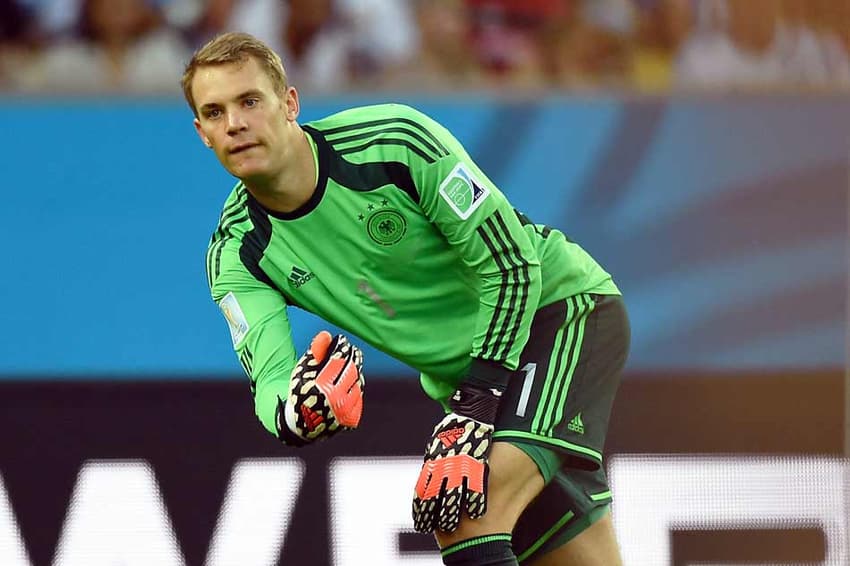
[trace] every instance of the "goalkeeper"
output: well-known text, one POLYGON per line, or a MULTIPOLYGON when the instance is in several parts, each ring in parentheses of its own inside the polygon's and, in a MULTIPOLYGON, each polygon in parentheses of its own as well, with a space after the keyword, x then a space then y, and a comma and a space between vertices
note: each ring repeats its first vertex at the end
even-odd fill
POLYGON ((444 406, 445 415, 426 442, 422 473, 411 481, 413 524, 417 530, 435 533, 445 565, 615 565, 621 563, 609 511, 611 497, 601 460, 610 411, 628 349, 629 331, 625 310, 612 277, 581 248, 556 229, 536 224, 515 210, 445 127, 408 106, 390 104, 353 108, 310 123, 299 124, 300 95, 288 82, 280 58, 263 43, 246 34, 230 33, 217 37, 197 51, 184 72, 183 87, 200 138, 239 181, 227 199, 207 251, 208 284, 225 316, 237 355, 250 378, 256 413, 265 428, 287 445, 299 446, 357 427, 363 407, 362 354, 346 337, 320 333, 301 357, 293 349, 287 306, 308 310, 421 372, 423 392, 444 406))

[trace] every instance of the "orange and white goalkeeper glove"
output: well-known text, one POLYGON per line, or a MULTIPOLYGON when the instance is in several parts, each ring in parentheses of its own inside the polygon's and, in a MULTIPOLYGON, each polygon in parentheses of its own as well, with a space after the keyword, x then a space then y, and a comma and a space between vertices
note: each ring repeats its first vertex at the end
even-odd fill
POLYGON ((277 414, 277 426, 279 439, 288 445, 299 446, 332 436, 342 430, 354 429, 359 425, 363 408, 363 394, 365 382, 362 372, 363 356, 361 350, 352 344, 342 334, 332 337, 328 331, 322 331, 314 337, 308 350, 299 360, 291 374, 287 400, 279 399, 277 414))
POLYGON ((487 506, 488 456, 492 445, 493 423, 501 396, 499 390, 485 390, 463 386, 455 392, 449 404, 453 410, 436 425, 426 447, 424 462, 415 489, 412 511, 415 530, 428 534, 438 528, 446 532, 452 532, 457 528, 463 513, 474 519, 484 516, 487 506))

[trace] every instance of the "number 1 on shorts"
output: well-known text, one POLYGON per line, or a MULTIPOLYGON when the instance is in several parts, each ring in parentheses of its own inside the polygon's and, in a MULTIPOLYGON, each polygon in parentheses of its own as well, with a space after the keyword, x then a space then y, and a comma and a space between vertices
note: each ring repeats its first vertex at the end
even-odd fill
POLYGON ((519 401, 517 406, 516 415, 520 417, 524 417, 528 403, 536 370, 537 364, 529 362, 520 370, 525 372, 525 376, 519 401))

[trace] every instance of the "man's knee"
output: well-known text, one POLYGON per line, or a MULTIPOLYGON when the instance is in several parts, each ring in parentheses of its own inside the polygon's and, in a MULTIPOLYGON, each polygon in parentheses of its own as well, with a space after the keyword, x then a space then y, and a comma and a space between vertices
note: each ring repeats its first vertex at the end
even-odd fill
POLYGON ((436 535, 441 548, 445 548, 460 541, 489 534, 511 532, 522 512, 544 487, 543 477, 534 461, 522 450, 507 442, 495 442, 489 457, 489 475, 487 485, 487 511, 483 517, 474 520, 463 517, 457 530, 451 533, 437 531, 436 535))

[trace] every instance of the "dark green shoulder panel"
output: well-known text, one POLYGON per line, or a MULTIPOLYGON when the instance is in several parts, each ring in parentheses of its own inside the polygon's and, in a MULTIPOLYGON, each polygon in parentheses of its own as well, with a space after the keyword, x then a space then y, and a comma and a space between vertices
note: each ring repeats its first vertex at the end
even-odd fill
POLYGON ((397 104, 383 104, 353 108, 304 125, 304 129, 311 133, 320 151, 326 159, 329 177, 340 185, 356 191, 369 191, 388 184, 396 185, 418 203, 419 195, 414 182, 415 169, 427 167, 450 155, 450 151, 433 126, 433 122, 423 114, 408 106, 397 104))
POLYGON ((226 201, 217 227, 211 237, 206 256, 206 270, 210 290, 223 270, 223 252, 227 246, 238 246, 238 257, 240 262, 256 279, 272 286, 271 280, 260 267, 259 263, 269 242, 271 229, 267 215, 260 211, 243 184, 239 182, 226 201))
POLYGON ((240 182, 233 190, 226 201, 219 219, 219 222, 211 237, 206 256, 206 269, 208 281, 208 285, 212 288, 213 283, 220 273, 222 253, 227 242, 235 237, 239 238, 236 228, 250 219, 246 205, 247 199, 247 190, 240 182))

